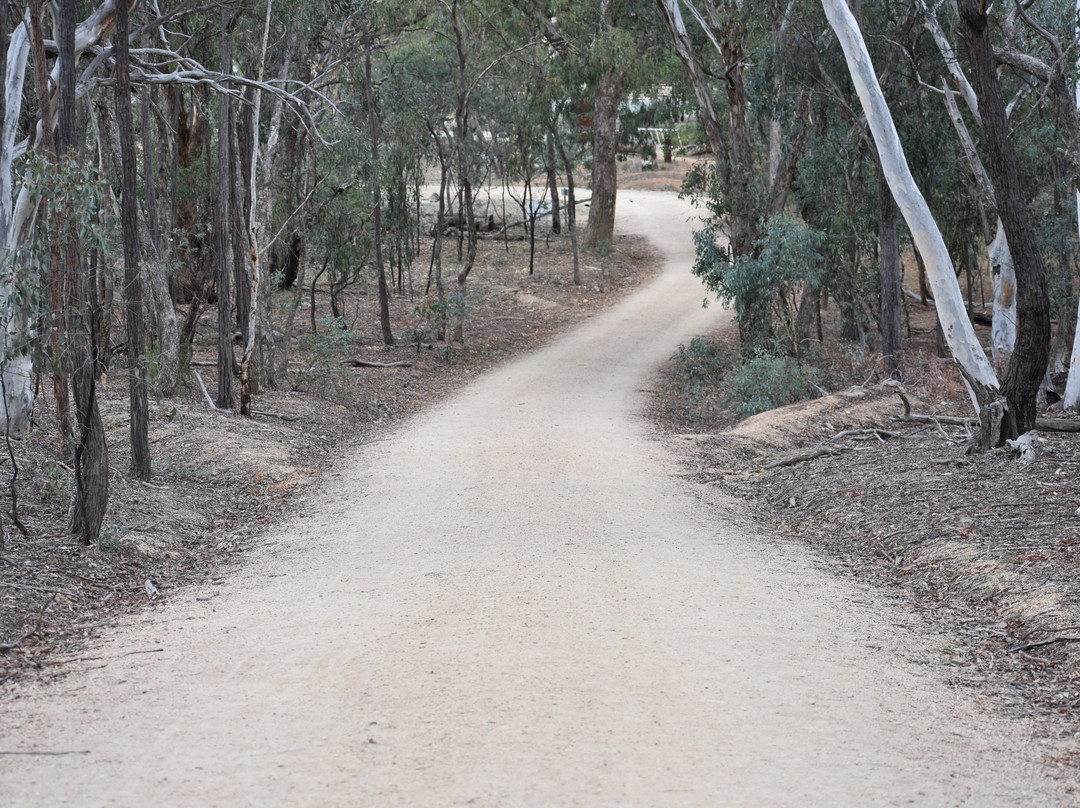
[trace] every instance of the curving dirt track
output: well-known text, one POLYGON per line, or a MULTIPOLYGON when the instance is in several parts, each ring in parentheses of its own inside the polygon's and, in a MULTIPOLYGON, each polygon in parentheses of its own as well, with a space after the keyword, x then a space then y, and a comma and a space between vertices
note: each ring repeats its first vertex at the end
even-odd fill
POLYGON ((343 463, 294 519, 274 530, 240 573, 218 586, 186 594, 132 625, 123 626, 84 663, 85 670, 3 706, 0 730, 0 804, 7 806, 689 806, 1072 805, 1064 784, 1045 777, 1027 726, 1003 723, 973 708, 971 693, 949 690, 925 660, 928 646, 892 606, 820 569, 809 554, 758 534, 734 502, 711 501, 677 477, 677 463, 639 416, 652 371, 680 343, 716 324, 723 311, 701 308, 702 291, 689 272, 688 208, 672 194, 621 194, 622 222, 650 235, 667 256, 667 270, 653 285, 545 349, 500 368, 343 463))

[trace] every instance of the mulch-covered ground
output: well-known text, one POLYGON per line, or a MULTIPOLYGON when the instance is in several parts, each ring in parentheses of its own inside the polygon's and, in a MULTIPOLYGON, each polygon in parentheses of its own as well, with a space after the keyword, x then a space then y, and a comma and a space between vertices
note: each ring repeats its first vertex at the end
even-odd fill
POLYGON ((744 501, 785 540, 804 542, 814 548, 824 565, 895 594, 924 618, 927 629, 941 636, 940 659, 951 682, 978 690, 978 698, 1017 715, 1036 717, 1041 731, 1073 737, 1080 729, 1080 441, 1075 434, 1045 433, 1038 439, 1036 460, 1024 465, 1006 449, 979 455, 964 454, 965 428, 950 425, 904 423, 891 418, 904 410, 891 388, 872 386, 760 415, 737 427, 694 437, 690 455, 695 477, 744 501))

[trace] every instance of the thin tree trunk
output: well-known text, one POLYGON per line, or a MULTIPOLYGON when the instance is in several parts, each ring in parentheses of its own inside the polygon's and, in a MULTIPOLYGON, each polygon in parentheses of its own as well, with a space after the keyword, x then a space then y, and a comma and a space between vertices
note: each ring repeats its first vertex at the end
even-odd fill
POLYGON ((115 43, 117 71, 115 94, 122 163, 122 222, 124 254, 126 348, 128 357, 129 381, 131 457, 131 472, 140 481, 150 480, 151 462, 148 438, 148 399, 145 361, 143 299, 139 252, 136 156, 132 115, 128 49, 129 17, 127 3, 117 3, 115 43))
MULTIPOLYGON (((239 138, 239 124, 236 99, 230 97, 228 105, 228 123, 223 130, 228 139, 230 192, 228 210, 230 243, 232 252, 233 299, 235 306, 235 325, 245 343, 251 320, 251 310, 253 294, 249 265, 250 255, 247 233, 247 220, 244 203, 244 158, 239 138)), ((234 353, 233 375, 241 370, 234 353)), ((241 411, 243 408, 243 385, 241 384, 241 411)))
POLYGON ((882 337, 882 351, 886 370, 892 378, 902 377, 902 299, 900 257, 895 204, 884 175, 878 168, 878 205, 879 253, 881 280, 881 296, 880 329, 882 337))
POLYGON ((567 200, 567 228, 571 235, 573 254, 573 285, 582 285, 582 278, 580 268, 579 242, 576 224, 576 206, 575 187, 573 175, 573 166, 566 151, 561 139, 557 139, 556 144, 564 166, 568 191, 567 200))
MULTIPOLYGON (((220 94, 218 100, 219 129, 218 148, 218 172, 217 197, 214 208, 215 216, 215 268, 218 321, 217 387, 215 405, 222 409, 232 409, 232 374, 234 363, 232 340, 232 316, 231 297, 229 215, 231 192, 231 179, 229 134, 226 130, 230 116, 229 111, 230 103, 226 94, 220 94)), ((232 53, 232 39, 228 27, 229 10, 222 6, 220 27, 222 72, 231 73, 232 53)))
MULTIPOLYGON (((461 199, 458 210, 463 222, 461 239, 466 242, 462 263, 456 275, 457 289, 452 336, 453 341, 464 343, 464 321, 466 309, 466 282, 475 262, 477 243, 477 231, 472 225, 474 218, 474 205, 468 146, 472 136, 470 123, 471 89, 467 72, 468 43, 465 30, 460 18, 460 10, 457 0, 452 5, 452 22, 458 59, 456 72, 457 100, 455 111, 455 148, 461 199)), ((459 239, 459 257, 462 253, 462 241, 459 239)))
MULTIPOLYGON (((74 396, 76 426, 74 461, 76 489, 70 512, 71 532, 79 537, 84 544, 90 545, 98 539, 108 500, 108 456, 96 393, 98 357, 94 340, 94 304, 91 281, 73 211, 68 204, 63 212, 68 234, 63 252, 67 282, 65 307, 69 314, 69 350, 72 362, 71 380, 74 396)), ((56 4, 59 64, 58 154, 74 155, 77 148, 74 35, 75 27, 75 0, 61 0, 56 4)))
POLYGON ((276 372, 278 376, 283 378, 287 375, 290 358, 292 334, 297 311, 303 298, 306 267, 306 240, 294 234, 293 238, 297 257, 296 258, 297 265, 291 300, 283 331, 280 353, 280 361, 276 372))
POLYGON ((157 193, 157 178, 151 110, 151 102, 154 91, 154 85, 147 85, 142 90, 140 101, 141 132, 143 159, 144 186, 146 203, 146 216, 149 238, 156 252, 160 255, 161 249, 161 237, 159 223, 157 193))
MULTIPOLYGON (((61 254, 60 245, 54 241, 48 248, 50 252, 47 262, 49 305, 52 315, 49 327, 49 340, 53 355, 52 382, 60 440, 59 455, 68 459, 73 439, 73 434, 68 387, 67 370, 64 366, 65 352, 62 346, 67 334, 65 303, 65 276, 66 266, 61 254)), ((40 138, 38 148, 52 160, 56 160, 51 93, 43 35, 43 0, 30 0, 28 6, 35 81, 38 98, 40 119, 37 130, 40 138)), ((45 199, 40 206, 40 221, 52 218, 58 221, 58 215, 50 211, 49 201, 45 199)))
MULTIPOLYGON (((379 131, 373 96, 371 58, 374 40, 373 20, 368 20, 365 24, 365 93, 368 110, 369 135, 371 140, 372 178, 372 191, 374 198, 373 222, 374 226, 374 247, 378 284, 381 329, 383 344, 388 347, 394 345, 394 338, 391 326, 389 308, 389 295, 382 249, 382 205, 380 175, 381 166, 379 156, 379 131)), ((467 221, 471 223, 471 216, 467 221)))

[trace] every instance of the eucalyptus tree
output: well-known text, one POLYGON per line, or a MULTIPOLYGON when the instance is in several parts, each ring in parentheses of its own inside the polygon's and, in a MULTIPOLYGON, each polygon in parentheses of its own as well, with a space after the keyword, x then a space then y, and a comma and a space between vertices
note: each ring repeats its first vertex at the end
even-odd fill
MULTIPOLYGON (((784 211, 807 136, 810 95, 805 89, 787 83, 779 67, 791 49, 784 46, 795 4, 782 8, 732 2, 679 3, 675 0, 657 0, 667 29, 696 97, 703 126, 713 154, 713 164, 694 170, 683 189, 712 214, 696 237, 698 252, 695 273, 720 281, 727 271, 739 272, 739 261, 755 262, 762 248, 762 223, 784 211), (767 96, 751 104, 750 86, 770 89, 767 96), (770 171, 759 171, 757 166, 772 161, 770 171), (748 59, 751 52, 770 58, 748 59), (692 29, 683 13, 683 6, 690 16, 692 29)), ((748 350, 763 348, 773 337, 770 321, 749 316, 739 319, 740 333, 748 350)), ((759 282, 740 287, 747 312, 768 309, 769 290, 759 282)))
POLYGON ((916 245, 926 262, 945 336, 972 389, 984 421, 984 445, 995 441, 993 418, 1001 419, 1000 407, 995 415, 991 410, 999 389, 997 378, 975 334, 965 309, 951 258, 936 222, 911 174, 893 119, 879 83, 857 22, 843 0, 823 0, 822 4, 844 52, 851 76, 877 147, 886 179, 900 209, 911 230, 916 245))
POLYGON ((528 17, 522 16, 523 27, 511 30, 518 34, 516 40, 526 43, 511 51, 511 57, 501 61, 493 73, 495 80, 488 94, 490 111, 485 118, 494 134, 492 147, 498 150, 507 194, 515 200, 521 213, 521 222, 530 245, 529 274, 534 274, 537 220, 545 206, 554 218, 556 214, 553 197, 558 197, 557 184, 547 174, 554 171, 554 159, 548 157, 548 147, 554 153, 554 143, 548 136, 553 100, 550 85, 551 52, 543 43, 528 17), (528 92, 522 92, 523 87, 531 88, 528 92))
POLYGON ((520 0, 520 5, 540 23, 544 36, 562 59, 571 65, 586 101, 591 104, 591 199, 584 241, 589 248, 612 243, 617 191, 618 120, 620 105, 630 92, 641 87, 651 88, 655 63, 662 41, 654 7, 646 0, 605 0, 595 5, 568 2, 564 0, 520 0))
POLYGON ((452 197, 451 186, 454 170, 454 134, 447 122, 454 119, 453 82, 456 57, 447 38, 426 30, 405 33, 396 47, 385 51, 388 64, 383 96, 388 100, 387 110, 397 129, 408 134, 400 142, 401 147, 416 155, 423 155, 439 168, 438 190, 435 195, 438 207, 432 230, 431 264, 425 294, 434 284, 437 302, 433 309, 437 314, 437 337, 445 338, 447 299, 442 270, 442 250, 447 202, 452 197))

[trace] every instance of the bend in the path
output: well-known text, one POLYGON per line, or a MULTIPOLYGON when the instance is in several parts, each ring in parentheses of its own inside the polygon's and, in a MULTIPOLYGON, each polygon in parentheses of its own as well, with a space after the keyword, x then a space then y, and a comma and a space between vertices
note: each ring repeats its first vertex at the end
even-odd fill
POLYGON ((215 596, 196 592, 120 632, 97 653, 108 662, 13 706, 0 722, 6 746, 92 752, 75 760, 0 757, 0 789, 4 805, 667 806, 1053 805, 1060 804, 1010 739, 933 674, 903 661, 920 646, 889 623, 900 619, 870 596, 822 573, 798 550, 759 542, 743 521, 725 521, 685 491, 660 443, 650 440, 640 410, 650 373, 676 346, 724 315, 700 307, 702 292, 690 276, 686 208, 672 195, 623 194, 619 202, 637 230, 654 236, 669 255, 667 272, 644 291, 549 346, 499 369, 360 454, 306 504, 306 512, 273 532, 246 570, 215 596), (161 655, 121 655, 160 646, 161 655))

